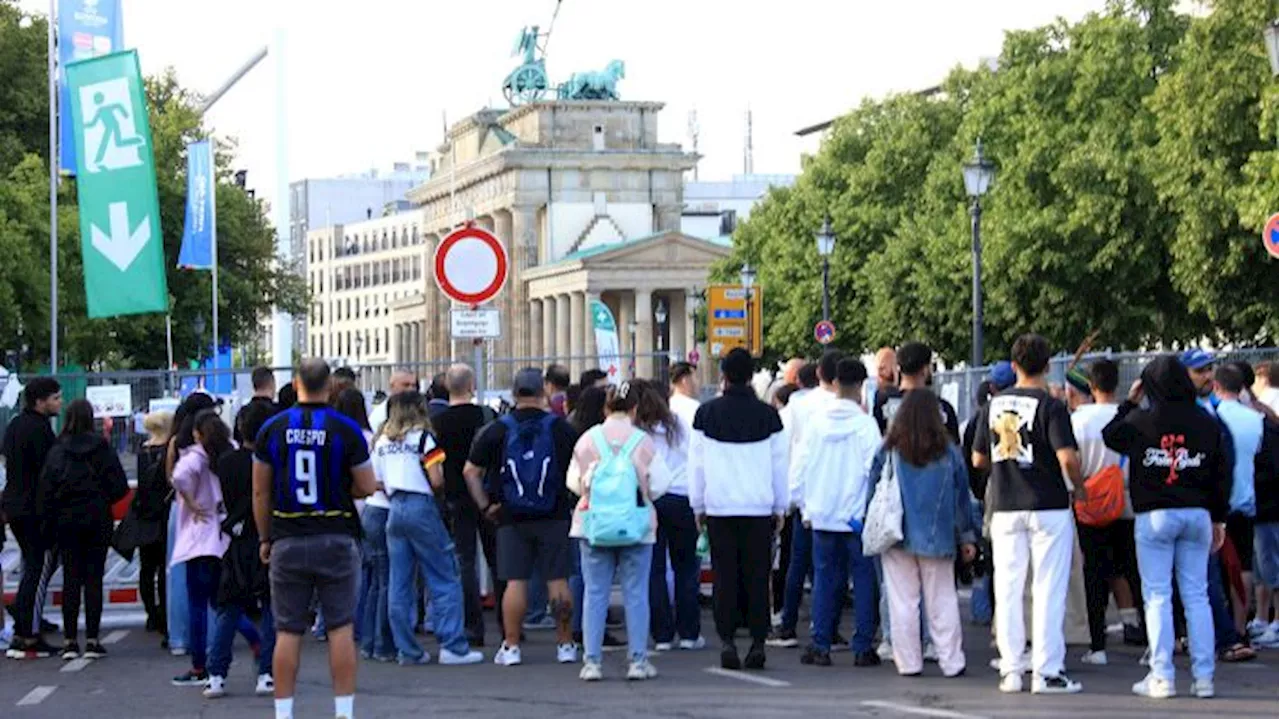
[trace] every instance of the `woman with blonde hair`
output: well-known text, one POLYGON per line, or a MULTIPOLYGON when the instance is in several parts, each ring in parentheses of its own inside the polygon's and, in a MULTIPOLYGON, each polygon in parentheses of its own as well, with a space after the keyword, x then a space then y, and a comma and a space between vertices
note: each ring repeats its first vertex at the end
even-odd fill
POLYGON ((137 486, 130 508, 136 522, 139 559, 139 594, 146 611, 146 632, 161 632, 163 639, 168 639, 166 609, 167 596, 165 576, 165 560, 167 549, 167 528, 171 487, 166 479, 164 469, 168 440, 172 433, 173 412, 161 411, 144 416, 143 425, 148 435, 137 455, 137 486))

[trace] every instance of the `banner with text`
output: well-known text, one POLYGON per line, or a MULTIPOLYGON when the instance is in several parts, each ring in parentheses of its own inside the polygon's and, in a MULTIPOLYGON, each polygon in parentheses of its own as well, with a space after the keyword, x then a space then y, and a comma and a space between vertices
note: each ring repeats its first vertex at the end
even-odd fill
POLYGON ((185 269, 202 270, 212 269, 213 263, 213 235, 216 230, 215 182, 212 144, 208 139, 188 144, 186 212, 182 240, 178 260, 178 266, 185 269))
POLYGON ((70 107, 70 95, 64 69, 71 63, 123 50, 123 30, 121 0, 59 0, 57 7, 57 80, 59 91, 59 162, 62 172, 75 173, 77 169, 77 147, 74 136, 70 107))
POLYGON ((156 180, 147 107, 136 51, 127 51, 74 63, 66 68, 76 148, 81 243, 87 309, 90 318, 168 311, 168 296, 156 180))
POLYGON ((599 300, 592 300, 591 307, 594 335, 596 343, 599 367, 607 373, 609 381, 615 385, 620 384, 621 360, 620 342, 615 321, 610 308, 599 300))

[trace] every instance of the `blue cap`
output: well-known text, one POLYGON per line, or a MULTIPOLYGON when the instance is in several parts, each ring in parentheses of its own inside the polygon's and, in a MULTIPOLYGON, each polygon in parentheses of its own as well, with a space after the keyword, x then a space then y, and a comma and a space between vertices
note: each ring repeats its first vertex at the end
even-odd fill
POLYGON ((997 390, 1003 390, 1015 384, 1016 380, 1016 375, 1010 362, 1006 360, 1002 360, 993 365, 990 372, 990 379, 995 386, 997 390))
POLYGON ((1214 364, 1215 360, 1213 355, 1201 349, 1196 348, 1184 351, 1180 356, 1181 363, 1187 368, 1191 370, 1197 370, 1205 367, 1214 364))

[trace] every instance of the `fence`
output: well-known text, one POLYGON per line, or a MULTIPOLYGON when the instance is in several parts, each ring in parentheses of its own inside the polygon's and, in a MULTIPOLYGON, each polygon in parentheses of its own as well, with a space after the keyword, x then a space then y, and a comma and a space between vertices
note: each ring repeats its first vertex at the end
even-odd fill
MULTIPOLYGON (((976 408, 974 402, 979 383, 989 375, 990 367, 981 367, 935 373, 934 385, 940 396, 952 403, 962 421, 971 416, 976 408)), ((1080 361, 1080 365, 1086 366, 1094 360, 1105 358, 1115 361, 1119 366, 1120 382, 1119 391, 1123 394, 1140 375, 1143 367, 1152 359, 1164 353, 1156 352, 1139 352, 1135 353, 1097 353, 1085 355, 1080 361)), ((1274 362, 1278 359, 1277 348, 1250 348, 1215 352, 1215 356, 1221 361, 1246 361, 1252 365, 1267 360, 1274 362)), ((1072 359, 1069 355, 1052 358, 1049 373, 1049 382, 1063 384, 1066 370, 1072 359)))

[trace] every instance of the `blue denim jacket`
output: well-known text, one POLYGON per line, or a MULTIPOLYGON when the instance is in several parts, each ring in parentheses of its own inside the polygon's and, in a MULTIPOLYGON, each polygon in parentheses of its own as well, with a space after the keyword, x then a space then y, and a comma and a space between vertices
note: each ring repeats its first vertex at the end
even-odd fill
MULTIPOLYGON (((923 467, 911 465, 898 454, 894 465, 903 501, 903 541, 900 547, 910 553, 923 557, 944 558, 955 557, 958 544, 976 542, 972 513, 967 467, 957 446, 952 445, 945 456, 923 467)), ((879 483, 885 462, 889 461, 890 452, 882 447, 877 453, 870 471, 868 497, 873 495, 875 486, 879 483)))

